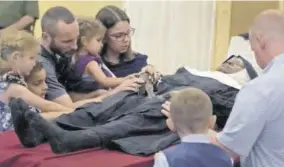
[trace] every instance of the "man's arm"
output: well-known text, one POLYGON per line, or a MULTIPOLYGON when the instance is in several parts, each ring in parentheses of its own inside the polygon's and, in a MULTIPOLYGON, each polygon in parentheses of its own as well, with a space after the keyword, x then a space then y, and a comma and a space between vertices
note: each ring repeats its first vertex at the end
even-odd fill
POLYGON ((245 157, 250 153, 255 143, 262 131, 266 122, 268 116, 269 118, 268 102, 261 93, 257 91, 251 86, 247 86, 242 90, 238 94, 233 108, 231 113, 224 128, 220 133, 216 133, 212 135, 215 139, 215 144, 219 146, 225 150, 234 158, 236 158, 240 156, 245 157))
POLYGON ((232 159, 233 157, 234 162, 235 161, 239 158, 239 155, 228 148, 226 147, 217 140, 217 134, 219 134, 215 131, 210 129, 208 133, 211 139, 212 144, 216 145, 225 151, 229 154, 232 159))
POLYGON ((44 58, 40 57, 40 61, 41 61, 43 66, 45 70, 47 75, 46 80, 46 82, 48 86, 48 90, 46 95, 46 99, 58 103, 67 107, 74 108, 73 102, 70 97, 67 93, 63 85, 59 83, 59 82, 56 75, 55 68, 49 61, 44 58))
POLYGON ((13 24, 7 27, 8 28, 15 28, 19 30, 21 30, 34 23, 39 16, 38 3, 38 1, 24 1, 24 7, 25 15, 19 20, 13 24))

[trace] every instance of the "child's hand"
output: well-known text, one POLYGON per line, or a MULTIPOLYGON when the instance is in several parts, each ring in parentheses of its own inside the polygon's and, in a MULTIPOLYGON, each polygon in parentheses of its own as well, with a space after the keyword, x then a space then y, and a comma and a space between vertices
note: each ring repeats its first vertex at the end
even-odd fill
POLYGON ((139 88, 141 85, 142 84, 146 81, 142 80, 144 79, 138 78, 135 77, 135 78, 125 80, 125 81, 116 88, 117 89, 120 91, 132 91, 137 92, 139 88))
POLYGON ((161 112, 167 117, 166 122, 167 126, 170 130, 174 132, 175 130, 175 128, 171 119, 169 111, 170 111, 170 104, 172 104, 168 101, 167 101, 162 105, 162 109, 161 112))
POLYGON ((165 116, 169 118, 170 116, 169 112, 170 110, 170 104, 172 104, 168 101, 166 101, 162 106, 162 110, 161 111, 165 116))

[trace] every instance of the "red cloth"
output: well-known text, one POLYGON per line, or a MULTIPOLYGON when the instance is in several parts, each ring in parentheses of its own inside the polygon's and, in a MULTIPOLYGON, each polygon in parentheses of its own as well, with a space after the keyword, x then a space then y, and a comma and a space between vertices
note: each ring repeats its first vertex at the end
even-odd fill
POLYGON ((153 167, 153 157, 139 157, 118 152, 114 151, 110 151, 98 149, 90 149, 78 152, 67 154, 63 154, 57 155, 51 152, 50 148, 48 144, 43 144, 34 148, 23 148, 19 142, 18 138, 14 132, 7 132, 0 134, 0 166, 7 167, 65 167, 153 167))

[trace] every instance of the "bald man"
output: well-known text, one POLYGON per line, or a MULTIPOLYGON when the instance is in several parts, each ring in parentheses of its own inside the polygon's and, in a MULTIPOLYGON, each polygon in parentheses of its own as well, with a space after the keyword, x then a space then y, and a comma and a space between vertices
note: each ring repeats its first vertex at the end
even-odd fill
MULTIPOLYGON (((258 15, 253 24, 250 30, 250 43, 258 64, 264 71, 262 75, 251 81, 242 88, 238 94, 233 108, 228 120, 223 130, 219 133, 211 131, 210 134, 215 140, 215 144, 227 151, 230 155, 236 159, 240 157, 241 163, 241 167, 280 167, 284 166, 284 133, 283 129, 284 125, 284 103, 283 99, 284 95, 284 16, 280 11, 268 10, 258 15)), ((162 112, 167 116, 170 104, 166 103, 163 106, 164 110, 162 112)))

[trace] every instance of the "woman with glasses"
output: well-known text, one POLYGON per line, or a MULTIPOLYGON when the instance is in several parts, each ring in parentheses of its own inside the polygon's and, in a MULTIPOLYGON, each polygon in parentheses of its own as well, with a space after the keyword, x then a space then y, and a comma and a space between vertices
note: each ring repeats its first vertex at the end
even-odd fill
POLYGON ((135 29, 130 26, 130 20, 126 13, 118 7, 112 6, 106 6, 99 11, 96 16, 96 19, 100 20, 107 29, 101 54, 103 60, 110 70, 114 73, 116 77, 124 77, 134 73, 137 73, 141 71, 146 71, 152 74, 155 74, 155 77, 159 78, 159 73, 154 70, 153 66, 147 64, 147 56, 136 52, 132 50, 131 45, 131 37, 134 33, 135 29))

